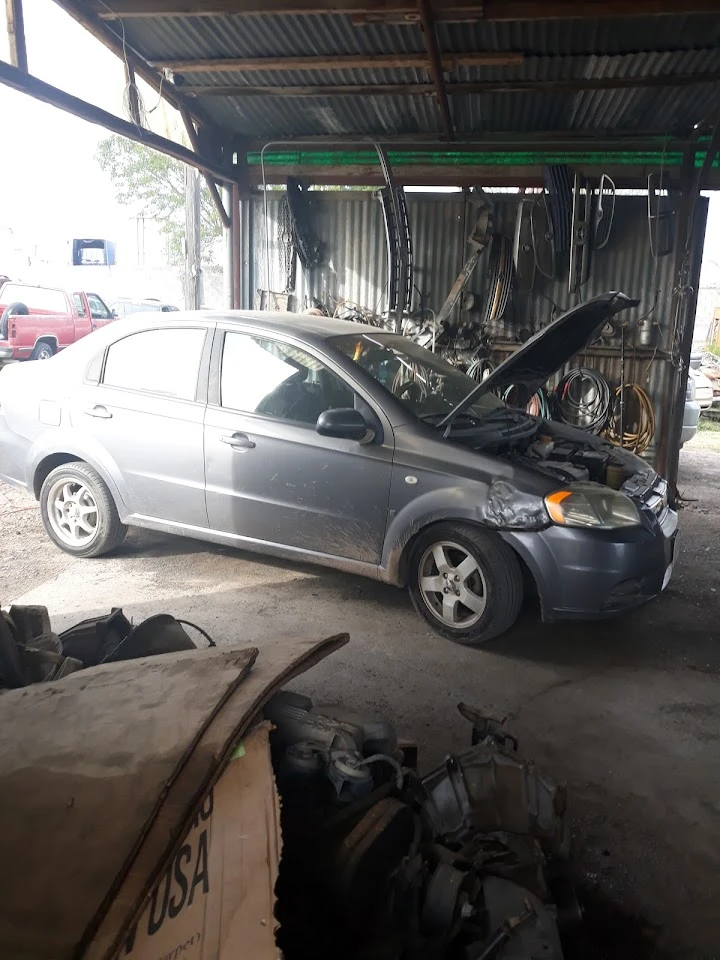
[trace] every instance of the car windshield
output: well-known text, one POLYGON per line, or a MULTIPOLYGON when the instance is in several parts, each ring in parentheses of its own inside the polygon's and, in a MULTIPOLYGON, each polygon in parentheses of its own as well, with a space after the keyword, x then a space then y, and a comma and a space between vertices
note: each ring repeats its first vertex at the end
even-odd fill
MULTIPOLYGON (((379 332, 373 333, 343 335, 331 338, 329 342, 370 375, 416 416, 431 423, 438 423, 449 413, 477 386, 477 382, 437 355, 399 334, 379 332)), ((504 405, 493 393, 487 393, 475 401, 463 414, 463 418, 478 420, 504 405)))

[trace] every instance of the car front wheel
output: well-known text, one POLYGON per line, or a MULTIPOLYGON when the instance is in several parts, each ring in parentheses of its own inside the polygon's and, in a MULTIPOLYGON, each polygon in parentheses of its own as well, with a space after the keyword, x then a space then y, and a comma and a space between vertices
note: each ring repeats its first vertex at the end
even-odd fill
POLYGON ((480 645, 506 632, 517 619, 523 599, 523 578, 520 564, 512 549, 495 534, 468 525, 448 523, 437 525, 419 536, 412 548, 409 567, 409 590, 415 608, 435 631, 455 642, 466 645, 480 645))
POLYGON ((32 360, 43 360, 52 358, 54 354, 54 350, 51 344, 45 341, 37 343, 29 359, 32 360))
POLYGON ((128 530, 121 522, 110 490, 96 471, 84 462, 77 461, 61 465, 51 471, 43 484, 40 495, 41 514, 46 531, 53 541, 64 551, 78 557, 95 557, 107 553, 121 544, 128 530))

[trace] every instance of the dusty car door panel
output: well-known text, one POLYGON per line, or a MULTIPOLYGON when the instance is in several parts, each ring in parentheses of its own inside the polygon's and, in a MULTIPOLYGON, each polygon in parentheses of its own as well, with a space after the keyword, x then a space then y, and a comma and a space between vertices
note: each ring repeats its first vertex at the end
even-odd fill
POLYGON ((287 345, 242 333, 218 333, 213 359, 218 371, 213 395, 213 374, 205 423, 205 447, 208 521, 210 528, 243 538, 374 564, 380 560, 386 525, 392 461, 392 445, 389 424, 382 443, 366 443, 320 436, 313 425, 326 402, 339 407, 353 403, 353 390, 316 357, 294 345, 291 349, 293 366, 286 367, 287 356, 273 356, 273 350, 282 354, 287 345), (222 406, 222 402, 255 407, 253 412, 222 406), (312 422, 300 422, 284 418, 295 404, 294 414, 312 422), (331 377, 331 385, 321 399, 319 392, 331 377), (226 342, 228 347, 221 367, 226 342))
POLYGON ((123 478, 128 507, 133 515, 207 528, 203 447, 203 424, 205 405, 196 395, 198 376, 207 330, 199 328, 171 329, 137 332, 111 345, 104 362, 103 382, 84 385, 72 401, 72 426, 99 443, 116 465, 123 478), (178 396, 166 395, 171 388, 176 388, 178 396), (171 361, 167 350, 172 346, 175 352, 171 361))

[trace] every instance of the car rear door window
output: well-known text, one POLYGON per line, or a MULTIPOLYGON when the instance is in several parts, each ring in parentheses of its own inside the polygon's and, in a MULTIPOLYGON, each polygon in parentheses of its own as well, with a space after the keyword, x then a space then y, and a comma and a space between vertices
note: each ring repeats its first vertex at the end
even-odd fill
POLYGON ((195 398, 199 370, 206 331, 201 328, 147 330, 132 334, 112 344, 107 350, 103 380, 104 385, 151 393, 189 401, 195 398))
POLYGON ((343 380, 312 355, 290 344, 240 333, 226 332, 224 340, 220 384, 221 406, 237 410, 260 414, 281 420, 314 425, 322 412, 329 409, 354 406, 354 392, 343 380))

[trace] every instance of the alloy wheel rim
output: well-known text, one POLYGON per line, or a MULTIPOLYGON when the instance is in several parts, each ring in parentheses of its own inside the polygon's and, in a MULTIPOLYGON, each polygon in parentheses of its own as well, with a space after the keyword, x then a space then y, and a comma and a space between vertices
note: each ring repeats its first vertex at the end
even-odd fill
POLYGON ((442 541, 428 547, 422 556, 418 570, 418 585, 421 596, 427 608, 443 625, 456 629, 466 629, 472 627, 481 619, 487 604, 487 584, 479 563, 466 548, 452 541, 442 541))
POLYGON ((49 491, 47 502, 48 517, 53 530, 60 540, 71 547, 87 546, 98 535, 99 513, 95 498, 88 486, 81 481, 69 479, 58 479, 49 491))

